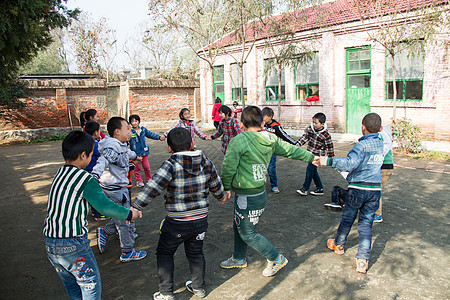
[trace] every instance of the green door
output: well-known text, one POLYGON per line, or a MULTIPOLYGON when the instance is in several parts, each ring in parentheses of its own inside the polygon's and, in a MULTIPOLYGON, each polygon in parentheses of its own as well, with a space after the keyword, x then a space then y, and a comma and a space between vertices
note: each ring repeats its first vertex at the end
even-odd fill
POLYGON ((218 96, 221 100, 222 104, 224 103, 224 95, 225 97, 224 88, 224 67, 223 65, 221 66, 215 66, 214 69, 214 83, 215 99, 212 100, 214 101, 218 96))
POLYGON ((346 133, 361 134, 361 122, 363 117, 370 112, 371 87, 371 54, 369 48, 353 48, 349 49, 346 49, 346 133))

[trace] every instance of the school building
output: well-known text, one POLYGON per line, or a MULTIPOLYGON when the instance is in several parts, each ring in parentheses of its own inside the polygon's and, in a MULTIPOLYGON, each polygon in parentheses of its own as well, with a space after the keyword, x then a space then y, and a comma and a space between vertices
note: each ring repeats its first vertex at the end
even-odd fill
MULTIPOLYGON (((380 44, 370 41, 369 36, 377 31, 377 26, 369 26, 361 21, 357 11, 351 0, 337 0, 322 5, 314 13, 329 13, 322 21, 308 22, 296 29, 294 41, 313 51, 312 58, 294 67, 287 67, 282 70, 281 89, 281 122, 284 127, 290 129, 303 129, 310 124, 312 116, 318 112, 324 112, 327 116, 327 123, 331 133, 361 133, 361 119, 366 113, 375 112, 381 115, 384 125, 390 124, 393 113, 393 90, 392 65, 385 49, 380 44)), ((448 24, 443 24, 433 43, 424 43, 423 52, 410 55, 409 51, 403 51, 396 55, 396 83, 397 89, 396 114, 397 120, 404 117, 412 120, 414 124, 420 125, 429 138, 437 140, 450 140, 450 73, 449 69, 450 63, 449 47, 450 32, 448 24)), ((263 37, 255 41, 251 48, 252 41, 247 42, 246 49, 249 55, 243 67, 244 83, 244 94, 240 95, 239 67, 233 57, 242 52, 242 45, 231 45, 226 47, 214 62, 213 77, 206 62, 200 61, 200 86, 202 109, 202 119, 211 121, 211 113, 215 98, 220 97, 225 105, 230 105, 234 101, 242 102, 241 98, 245 98, 245 104, 272 107, 277 118, 278 105, 277 96, 279 87, 276 66, 268 72, 264 71, 273 57, 267 49, 263 37)), ((397 0, 398 5, 410 8, 433 2, 425 0, 397 0)), ((441 13, 446 14, 448 19, 449 6, 448 1, 439 1, 441 13)))

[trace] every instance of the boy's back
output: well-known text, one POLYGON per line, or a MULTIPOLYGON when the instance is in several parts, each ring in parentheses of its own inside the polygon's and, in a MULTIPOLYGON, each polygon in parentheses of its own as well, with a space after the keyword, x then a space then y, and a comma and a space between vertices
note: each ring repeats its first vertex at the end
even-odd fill
POLYGON ((208 196, 209 191, 218 199, 223 199, 223 188, 219 177, 213 164, 199 149, 195 151, 184 151, 175 153, 167 160, 163 162, 162 166, 158 169, 153 177, 138 195, 133 205, 140 208, 146 205, 147 199, 152 199, 156 197, 167 187, 167 192, 165 196, 165 207, 170 218, 181 220, 186 218, 191 219, 198 217, 204 217, 208 210, 209 203, 208 196))
POLYGON ((311 153, 282 141, 274 135, 264 131, 245 131, 232 139, 227 150, 227 154, 224 159, 222 169, 222 179, 225 190, 230 190, 231 186, 234 192, 245 194, 252 194, 265 190, 265 185, 267 170, 267 166, 273 154, 306 161, 312 161, 314 157, 311 153))

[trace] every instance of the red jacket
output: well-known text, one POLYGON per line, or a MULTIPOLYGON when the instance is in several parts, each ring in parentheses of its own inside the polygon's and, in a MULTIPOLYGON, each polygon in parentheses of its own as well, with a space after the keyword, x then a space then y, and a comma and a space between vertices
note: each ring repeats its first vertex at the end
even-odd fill
POLYGON ((223 105, 219 102, 220 103, 215 103, 212 110, 212 117, 213 121, 221 121, 221 119, 219 115, 219 110, 220 106, 221 106, 223 105))

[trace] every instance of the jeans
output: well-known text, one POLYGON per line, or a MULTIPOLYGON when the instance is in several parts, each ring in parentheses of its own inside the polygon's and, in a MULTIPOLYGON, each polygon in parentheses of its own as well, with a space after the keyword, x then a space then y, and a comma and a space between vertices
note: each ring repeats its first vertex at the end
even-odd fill
POLYGON ((314 180, 315 185, 317 189, 323 189, 323 186, 316 166, 309 162, 306 171, 306 175, 305 180, 303 184, 303 189, 307 191, 309 190, 312 180, 314 180))
POLYGON ((278 187, 277 181, 276 166, 276 156, 274 155, 272 155, 268 167, 268 171, 270 182, 271 188, 278 187))
POLYGON ((342 188, 339 186, 334 186, 331 193, 331 198, 332 202, 338 204, 342 206, 345 204, 345 199, 348 191, 347 190, 342 188))
POLYGON ((140 171, 141 169, 141 163, 144 170, 145 177, 147 181, 151 179, 152 179, 150 167, 148 160, 148 155, 146 155, 142 157, 142 162, 135 165, 134 171, 135 177, 137 182, 143 182, 143 180, 141 177, 140 171))
POLYGON ((93 253, 90 247, 90 241, 85 234, 83 237, 65 238, 58 239, 46 237, 45 240, 48 258, 61 279, 68 295, 70 299, 101 299, 101 281, 99 269, 93 253))
POLYGON ((185 253, 189 263, 191 273, 192 287, 196 289, 204 288, 205 268, 206 264, 203 252, 203 241, 205 237, 208 225, 207 217, 201 219, 189 221, 178 221, 170 219, 166 217, 161 227, 159 240, 156 251, 159 282, 159 290, 162 294, 169 295, 173 295, 174 260, 173 257, 179 245, 184 242, 185 253))
POLYGON ((260 216, 261 216, 265 208, 267 197, 265 190, 263 193, 255 195, 242 195, 236 194, 234 204, 234 222, 233 226, 234 234, 234 250, 233 257, 236 259, 242 259, 246 258, 247 247, 250 246, 258 252, 268 260, 273 261, 278 257, 279 253, 275 247, 263 236, 256 231, 260 216))
POLYGON ((358 229, 359 241, 358 251, 355 258, 369 260, 371 251, 372 233, 372 226, 375 213, 379 206, 379 200, 381 195, 381 191, 371 191, 349 188, 345 201, 345 204, 339 227, 335 239, 335 244, 341 245, 346 243, 348 235, 359 211, 358 229))
MULTIPOLYGON (((106 235, 111 236, 117 233, 119 234, 121 251, 125 253, 128 253, 132 251, 135 243, 132 227, 126 220, 120 220, 111 218, 110 222, 104 227, 106 235)), ((129 192, 127 188, 123 188, 118 190, 109 190, 103 189, 103 191, 109 199, 120 205, 130 209, 130 201, 129 192)))

